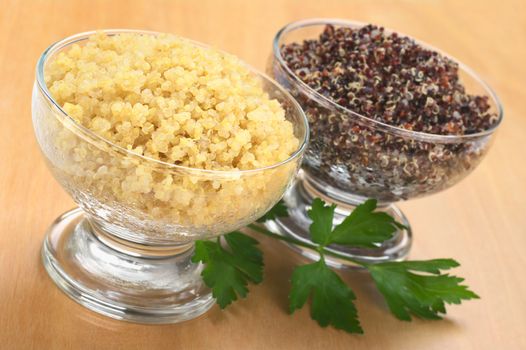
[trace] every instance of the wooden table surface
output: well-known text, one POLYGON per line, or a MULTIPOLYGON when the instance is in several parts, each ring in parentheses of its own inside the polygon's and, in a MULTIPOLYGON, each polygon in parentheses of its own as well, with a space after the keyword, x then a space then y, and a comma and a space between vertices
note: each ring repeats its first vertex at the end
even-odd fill
POLYGON ((526 68, 526 6, 523 0, 480 1, 434 0, 380 1, 352 0, 298 1, 150 1, 15 1, 0 0, 0 115, 3 125, 0 130, 0 349, 378 349, 526 349, 526 68), (359 273, 346 272, 341 274, 353 287, 358 297, 357 306, 366 335, 351 335, 331 329, 322 329, 310 319, 306 308, 290 317, 286 312, 288 279, 298 257, 278 242, 261 239, 266 258, 265 283, 252 288, 248 298, 223 311, 215 307, 201 318, 177 325, 149 326, 115 321, 86 310, 68 298, 50 281, 40 262, 40 249, 45 230, 55 217, 73 206, 73 202, 54 180, 44 164, 33 135, 30 106, 35 64, 41 52, 52 42, 78 32, 107 28, 137 28, 174 33, 213 45, 238 55, 254 66, 262 69, 271 50, 271 41, 275 32, 286 23, 308 17, 339 17, 381 24, 419 38, 445 50, 471 66, 493 86, 504 104, 505 118, 490 154, 475 172, 455 187, 439 194, 401 204, 412 224, 416 236, 411 258, 454 257, 463 264, 457 271, 483 299, 450 308, 446 320, 402 322, 392 317, 367 276, 359 273))

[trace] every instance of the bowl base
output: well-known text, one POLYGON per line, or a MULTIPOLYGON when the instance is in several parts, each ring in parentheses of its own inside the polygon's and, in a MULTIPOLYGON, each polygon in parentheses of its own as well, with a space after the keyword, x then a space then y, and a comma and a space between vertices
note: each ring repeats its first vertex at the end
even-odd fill
POLYGON ((180 322, 198 317, 212 307, 215 301, 209 289, 203 284, 200 273, 203 266, 190 262, 193 251, 193 244, 174 255, 149 256, 145 257, 135 252, 131 255, 110 247, 94 231, 81 209, 73 209, 60 216, 49 228, 42 249, 42 259, 48 274, 58 287, 74 300, 87 308, 106 316, 121 320, 141 323, 158 324, 180 322))
MULTIPOLYGON (((310 239, 309 227, 312 222, 307 213, 314 198, 319 197, 328 203, 337 205, 334 216, 334 223, 338 224, 346 218, 356 206, 336 200, 332 197, 318 191, 311 185, 303 172, 301 172, 295 183, 287 192, 283 198, 289 212, 289 217, 279 217, 264 224, 271 231, 305 242, 313 244, 310 239)), ((394 217, 396 221, 406 226, 408 229, 399 229, 392 238, 375 248, 352 248, 339 245, 331 245, 326 249, 340 255, 366 263, 374 263, 403 260, 408 256, 412 243, 412 232, 408 220, 398 207, 393 204, 387 204, 376 209, 385 212, 394 217)), ((328 265, 337 268, 359 268, 360 266, 346 260, 326 255, 325 258, 328 265)), ((318 252, 303 247, 287 244, 292 248, 311 260, 319 260, 318 252)))

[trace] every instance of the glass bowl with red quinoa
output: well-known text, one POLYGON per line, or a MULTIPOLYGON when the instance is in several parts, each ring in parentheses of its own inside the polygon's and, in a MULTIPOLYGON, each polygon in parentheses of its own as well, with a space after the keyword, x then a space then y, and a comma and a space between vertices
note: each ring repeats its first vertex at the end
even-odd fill
POLYGON ((323 188, 329 186, 356 196, 377 198, 380 202, 394 202, 440 191, 453 185, 470 173, 479 163, 488 150, 494 132, 502 120, 502 108, 495 93, 469 68, 453 58, 426 44, 377 26, 338 20, 310 20, 294 23, 282 29, 274 40, 274 54, 268 67, 271 75, 290 90, 307 113, 311 129, 311 141, 303 163, 303 171, 323 188))
POLYGON ((441 191, 454 185, 474 170, 488 151, 495 131, 502 120, 502 107, 496 95, 489 86, 468 67, 450 56, 427 44, 379 26, 343 20, 321 19, 310 19, 289 24, 280 30, 274 38, 272 54, 266 71, 297 99, 308 117, 310 128, 310 143, 304 157, 300 179, 285 199, 293 213, 284 225, 286 231, 303 232, 308 238, 308 215, 299 213, 308 209, 308 199, 318 196, 343 208, 350 208, 368 198, 375 198, 383 208, 407 223, 404 216, 391 203, 441 191))

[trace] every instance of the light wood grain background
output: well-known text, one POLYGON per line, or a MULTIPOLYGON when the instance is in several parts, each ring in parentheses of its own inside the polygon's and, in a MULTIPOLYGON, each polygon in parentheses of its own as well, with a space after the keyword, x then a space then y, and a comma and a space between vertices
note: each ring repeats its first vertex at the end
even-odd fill
POLYGON ((374 1, 363 0, 241 1, 12 1, 0 0, 0 349, 366 349, 526 349, 526 42, 526 6, 523 0, 480 1, 436 0, 374 1), (458 271, 483 299, 450 309, 447 319, 437 322, 424 321, 400 322, 391 317, 367 276, 356 273, 343 273, 343 277, 353 286, 358 297, 357 305, 366 335, 354 336, 330 329, 322 329, 309 319, 307 309, 289 317, 286 308, 290 272, 299 259, 280 243, 262 239, 266 260, 266 282, 252 289, 249 298, 222 312, 216 307, 201 318, 179 325, 149 326, 117 322, 86 310, 69 299, 54 286, 40 263, 39 252, 45 230, 55 217, 74 205, 50 175, 35 143, 30 119, 30 105, 35 63, 41 52, 52 42, 80 31, 108 28, 138 28, 174 33, 208 43, 236 54, 260 69, 264 68, 274 33, 287 22, 308 17, 338 17, 382 24, 436 45, 470 65, 493 86, 504 104, 505 119, 493 148, 481 166, 463 182, 444 193, 401 204, 412 223, 416 237, 412 258, 454 257, 463 263, 458 271))

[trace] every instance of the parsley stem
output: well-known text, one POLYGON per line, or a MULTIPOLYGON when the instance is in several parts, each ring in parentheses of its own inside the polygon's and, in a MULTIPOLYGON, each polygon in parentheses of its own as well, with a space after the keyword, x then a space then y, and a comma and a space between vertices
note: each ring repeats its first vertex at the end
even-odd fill
POLYGON ((346 256, 333 251, 330 251, 321 246, 304 242, 287 236, 283 236, 270 231, 258 225, 254 224, 250 224, 246 226, 256 232, 267 236, 276 239, 299 246, 318 252, 320 256, 327 255, 335 257, 344 260, 349 261, 363 267, 367 267, 367 264, 355 259, 350 258, 346 256))

